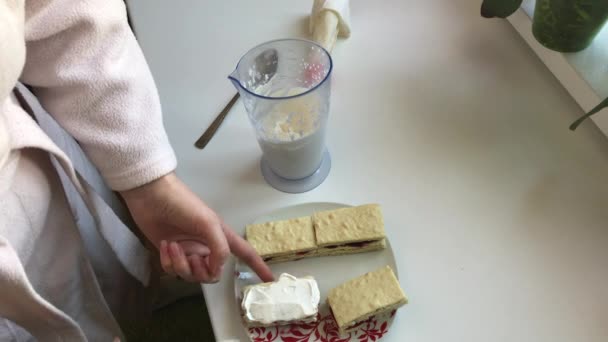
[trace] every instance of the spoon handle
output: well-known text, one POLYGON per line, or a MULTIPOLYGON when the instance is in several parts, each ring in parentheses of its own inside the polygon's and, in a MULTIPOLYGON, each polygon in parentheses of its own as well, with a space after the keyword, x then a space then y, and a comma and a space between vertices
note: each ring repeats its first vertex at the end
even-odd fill
POLYGON ((207 145, 223 122, 232 107, 239 97, 239 93, 237 92, 223 109, 218 115, 207 129, 195 143, 194 145, 199 149, 203 149, 207 145))

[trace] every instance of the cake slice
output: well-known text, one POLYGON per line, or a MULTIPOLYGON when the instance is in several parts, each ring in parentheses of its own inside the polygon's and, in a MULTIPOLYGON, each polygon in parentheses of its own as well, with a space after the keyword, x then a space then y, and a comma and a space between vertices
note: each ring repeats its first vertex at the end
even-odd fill
POLYGON ((312 221, 310 217, 302 217, 293 219, 255 224, 246 226, 246 239, 263 259, 268 263, 273 263, 294 260, 312 255, 312 251, 316 249, 315 236, 312 221))
POLYGON ((276 282, 264 283, 245 287, 243 291, 243 298, 241 304, 241 309, 244 321, 248 327, 265 327, 279 325, 307 323, 317 322, 318 317, 318 309, 320 298, 320 294, 317 283, 313 277, 305 277, 297 278, 286 273, 282 273, 276 282))
POLYGON ((246 238, 263 260, 269 264, 288 261, 292 261, 310 257, 352 254, 380 250, 386 248, 386 239, 382 214, 378 204, 368 204, 363 206, 343 208, 315 213, 310 217, 302 217, 293 219, 255 224, 246 226, 246 238))
POLYGON ((382 249, 386 247, 384 225, 382 213, 378 204, 369 204, 355 207, 342 208, 334 210, 318 212, 312 215, 312 219, 317 247, 316 255, 333 255, 359 253, 382 249))
POLYGON ((407 304, 407 299, 395 275, 388 265, 377 270, 365 274, 359 277, 346 282, 331 290, 328 295, 327 302, 341 332, 345 332, 357 326, 357 324, 375 315, 389 312, 407 304))

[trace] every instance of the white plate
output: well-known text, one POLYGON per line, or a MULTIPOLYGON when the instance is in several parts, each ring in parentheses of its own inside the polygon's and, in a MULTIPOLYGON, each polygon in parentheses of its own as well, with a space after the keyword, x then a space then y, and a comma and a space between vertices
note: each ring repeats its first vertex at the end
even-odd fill
MULTIPOLYGON (((258 342, 298 342, 321 341, 343 342, 352 341, 362 342, 371 341, 378 341, 388 330, 393 319, 394 314, 373 317, 360 325, 358 329, 348 334, 340 335, 334 320, 329 312, 325 302, 328 291, 344 282, 389 264, 398 277, 396 263, 390 243, 387 238, 387 248, 380 251, 338 256, 314 257, 300 260, 269 265, 276 277, 284 272, 297 276, 313 275, 317 281, 321 295, 320 316, 317 323, 296 326, 292 325, 279 327, 246 329, 251 341, 258 342)), ((251 223, 260 223, 311 215, 318 211, 329 210, 351 206, 346 204, 332 203, 308 203, 279 209, 256 219, 251 223)), ((242 291, 243 286, 259 283, 260 279, 244 264, 237 262, 235 266, 235 289, 236 305, 240 306, 242 291)))

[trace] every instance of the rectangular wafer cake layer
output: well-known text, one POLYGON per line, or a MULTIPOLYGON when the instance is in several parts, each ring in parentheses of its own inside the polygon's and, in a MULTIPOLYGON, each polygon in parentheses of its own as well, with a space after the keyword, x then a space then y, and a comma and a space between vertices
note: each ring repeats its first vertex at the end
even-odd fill
POLYGON ((316 250, 311 251, 318 256, 343 255, 362 253, 380 250, 386 248, 386 239, 381 239, 383 240, 352 243, 338 246, 326 247, 320 247, 316 250))
POLYGON ((385 238, 384 224, 380 206, 376 204, 370 204, 355 207, 351 207, 334 210, 318 212, 313 215, 312 219, 317 246, 325 246, 342 245, 355 242, 381 240, 385 238))
POLYGON ((316 249, 316 245, 312 221, 310 217, 302 217, 293 219, 255 224, 246 226, 246 238, 260 256, 266 259, 275 256, 295 255, 299 252, 304 252, 316 249))
POLYGON ((279 256, 267 257, 263 258, 266 263, 271 264, 290 261, 294 261, 306 258, 314 257, 333 256, 362 253, 380 250, 386 248, 386 241, 384 240, 367 242, 341 246, 329 247, 323 247, 305 252, 297 252, 297 253, 279 256))
POLYGON ((395 275, 389 266, 386 266, 346 282, 331 290, 328 295, 327 302, 341 331, 347 331, 358 323, 374 315, 392 311, 407 303, 407 299, 395 275))
POLYGON ((318 321, 318 315, 314 315, 309 318, 305 319, 288 321, 277 321, 272 323, 266 324, 261 323, 257 322, 249 322, 244 318, 245 325, 249 328, 264 327, 268 327, 288 325, 294 325, 314 323, 318 321))
POLYGON ((246 238, 262 258, 269 264, 297 260, 312 257, 361 253, 379 250, 387 247, 386 243, 382 215, 378 205, 373 204, 350 208, 343 208, 329 211, 317 212, 313 216, 251 225, 246 226, 246 238))

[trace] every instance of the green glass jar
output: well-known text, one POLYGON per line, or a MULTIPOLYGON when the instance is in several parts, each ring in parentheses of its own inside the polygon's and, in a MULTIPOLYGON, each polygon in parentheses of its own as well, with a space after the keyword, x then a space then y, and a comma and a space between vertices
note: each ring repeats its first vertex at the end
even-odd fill
POLYGON ((541 44, 550 49, 561 52, 575 52, 580 51, 589 46, 608 18, 608 0, 536 0, 536 4, 533 21, 533 33, 536 38, 541 44))

